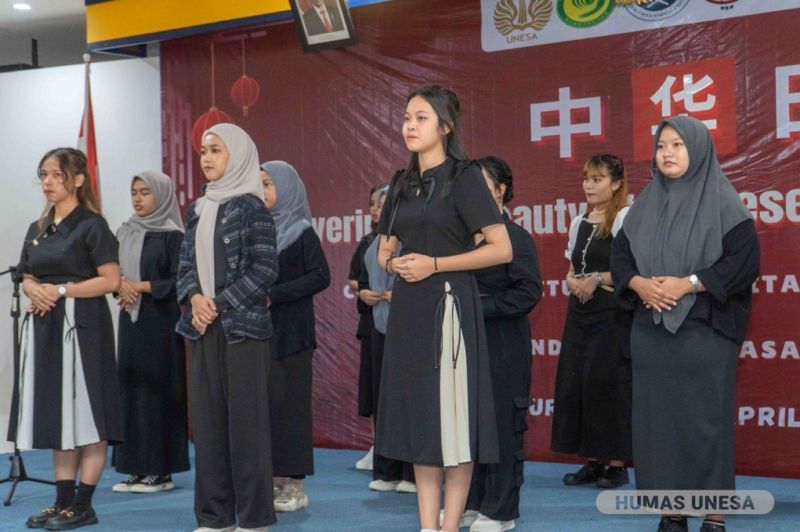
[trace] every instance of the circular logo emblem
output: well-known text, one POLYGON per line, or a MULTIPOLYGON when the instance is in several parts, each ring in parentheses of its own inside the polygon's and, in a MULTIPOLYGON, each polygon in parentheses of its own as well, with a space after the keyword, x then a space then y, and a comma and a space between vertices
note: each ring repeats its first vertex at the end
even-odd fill
POLYGON ((493 16, 495 27, 504 37, 515 31, 524 31, 528 30, 541 31, 548 23, 552 15, 552 5, 551 0, 499 0, 496 5, 493 16))
POLYGON ((625 7, 629 14, 637 18, 648 22, 661 20, 672 17, 684 9, 688 4, 690 0, 652 0, 651 2, 641 5, 630 5, 625 7))
POLYGON ((577 27, 587 27, 596 25, 602 22, 610 16, 615 4, 615 0, 557 0, 557 11, 559 16, 564 23, 570 26, 577 27))

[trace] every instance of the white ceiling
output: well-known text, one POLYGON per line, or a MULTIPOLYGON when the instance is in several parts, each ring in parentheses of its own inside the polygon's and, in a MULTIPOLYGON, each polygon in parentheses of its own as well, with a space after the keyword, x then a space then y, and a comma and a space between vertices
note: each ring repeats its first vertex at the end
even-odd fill
POLYGON ((86 11, 84 0, 0 0, 0 66, 22 63, 31 64, 31 39, 38 40, 39 66, 56 66, 82 63, 82 55, 86 49, 85 37, 86 33, 85 15, 86 11), (33 9, 27 11, 13 10, 12 5, 18 2, 28 3, 33 9))

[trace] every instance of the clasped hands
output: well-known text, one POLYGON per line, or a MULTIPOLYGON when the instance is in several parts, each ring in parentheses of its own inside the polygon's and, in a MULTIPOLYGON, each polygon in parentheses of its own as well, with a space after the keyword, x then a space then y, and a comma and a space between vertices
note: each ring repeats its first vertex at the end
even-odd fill
POLYGON ((391 303, 391 291, 380 292, 367 289, 362 289, 358 291, 358 296, 360 300, 364 303, 369 306, 373 306, 380 302, 384 300, 391 303))
POLYGON ((192 325, 199 331, 201 335, 205 334, 207 327, 218 317, 217 308, 213 300, 201 294, 196 294, 191 298, 192 316, 192 325))
POLYGON ((650 278, 646 278, 641 276, 635 276, 629 283, 629 287, 635 291, 648 309, 653 309, 658 312, 669 311, 677 305, 677 301, 692 290, 691 283, 685 278, 680 278, 672 276, 654 276, 650 278))
POLYGON ((122 277, 121 284, 116 297, 117 304, 124 310, 129 310, 131 306, 136 302, 140 294, 141 290, 139 289, 138 282, 122 277))
POLYGON ((33 313, 38 316, 42 317, 56 306, 57 302, 60 298, 57 286, 49 283, 29 283, 25 291, 32 304, 26 310, 33 313))
POLYGON ((578 299, 581 304, 584 304, 590 300, 598 286, 596 279, 592 276, 586 276, 578 277, 572 274, 570 274, 567 279, 567 284, 570 291, 578 299))
POLYGON ((391 267, 391 271, 410 283, 422 281, 434 273, 435 273, 435 262, 433 257, 417 253, 411 253, 401 256, 395 257, 390 261, 391 267))

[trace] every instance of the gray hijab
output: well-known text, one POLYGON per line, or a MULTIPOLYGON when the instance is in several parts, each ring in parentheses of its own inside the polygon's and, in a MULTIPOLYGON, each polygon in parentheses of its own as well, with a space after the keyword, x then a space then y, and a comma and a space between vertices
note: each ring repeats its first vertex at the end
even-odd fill
MULTIPOLYGON (((139 173, 133 178, 132 183, 137 179, 143 180, 154 196, 155 210, 147 216, 132 215, 119 229, 117 233, 119 244, 120 265, 122 273, 126 278, 136 281, 141 281, 140 265, 144 240, 146 232, 155 232, 184 231, 179 208, 175 194, 175 182, 168 176, 158 171, 144 171, 139 173)), ((137 322, 141 300, 141 294, 134 304, 127 308, 132 322, 137 322)))
MULTIPOLYGON (((380 242, 380 235, 378 235, 373 240, 364 255, 364 264, 368 274, 369 284, 370 290, 377 292, 384 292, 392 290, 393 282, 394 278, 386 272, 378 262, 378 254, 380 242)), ((386 334, 390 304, 386 300, 382 300, 372 307, 373 318, 375 327, 381 334, 386 334)), ((378 194, 378 199, 387 194, 389 186, 387 183, 375 190, 378 194)), ((390 207, 384 204, 385 209, 390 207)), ((396 254, 400 253, 399 247, 396 254)))
MULTIPOLYGON (((713 265, 721 257, 723 237, 729 230, 750 217, 738 194, 721 169, 708 129, 702 122, 687 116, 678 116, 662 121, 655 134, 654 155, 663 128, 669 126, 675 129, 686 145, 689 157, 689 167, 684 175, 676 179, 667 178, 657 168, 654 157, 651 172, 653 178, 634 202, 623 223, 639 273, 644 277, 666 275, 683 277, 713 265)), ((696 298, 691 292, 679 300, 675 309, 661 313, 653 311, 654 322, 659 323, 663 320, 665 328, 672 333, 676 332, 688 314, 696 298)))
POLYGON ((229 152, 229 159, 223 177, 207 184, 205 195, 195 202, 195 211, 199 218, 195 238, 196 261, 198 277, 203 295, 211 298, 215 297, 214 242, 214 234, 219 206, 236 197, 250 194, 262 201, 264 197, 263 186, 259 170, 257 149, 253 141, 245 131, 234 124, 222 123, 212 127, 203 133, 203 138, 210 133, 217 135, 224 143, 229 152))
POLYGON ((276 226, 277 236, 277 248, 278 254, 295 242, 307 228, 312 226, 311 219, 311 214, 305 187, 294 167, 284 161, 271 161, 260 165, 262 169, 270 175, 276 189, 277 200, 275 205, 270 211, 276 226))

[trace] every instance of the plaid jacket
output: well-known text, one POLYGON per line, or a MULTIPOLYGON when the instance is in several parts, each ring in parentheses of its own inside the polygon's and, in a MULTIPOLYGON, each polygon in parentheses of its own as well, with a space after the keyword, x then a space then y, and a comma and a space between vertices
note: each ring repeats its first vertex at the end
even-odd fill
MULTIPOLYGON (((234 198, 219 207, 223 210, 223 218, 219 221, 224 225, 222 233, 227 261, 225 289, 216 299, 223 298, 230 305, 222 305, 220 317, 227 342, 236 343, 248 338, 263 340, 270 338, 273 333, 271 315, 265 303, 271 287, 278 275, 278 261, 276 243, 276 230, 272 217, 261 200, 251 195, 245 195, 234 198)), ((181 246, 177 280, 178 301, 186 306, 176 327, 178 333, 192 340, 200 339, 200 334, 192 324, 190 299, 194 295, 202 292, 197 274, 195 240, 198 218, 194 202, 186 211, 186 232, 181 246)))

